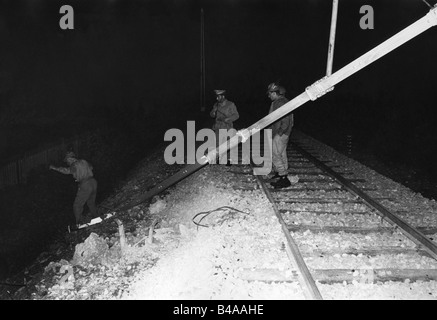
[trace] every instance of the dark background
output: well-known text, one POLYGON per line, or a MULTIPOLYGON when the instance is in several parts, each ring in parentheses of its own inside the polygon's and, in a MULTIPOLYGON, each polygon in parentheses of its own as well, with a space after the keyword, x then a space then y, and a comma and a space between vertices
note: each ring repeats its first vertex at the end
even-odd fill
MULTIPOLYGON (((97 129, 106 130, 107 134, 95 138, 79 155, 94 163, 99 182, 99 200, 103 199, 149 149, 162 141, 165 130, 194 119, 204 124, 214 100, 213 89, 227 89, 229 100, 236 102, 241 118, 234 124, 238 128, 247 127, 267 114, 270 103, 266 95, 267 84, 278 80, 287 90, 287 98, 292 98, 303 92, 305 88, 325 75, 332 5, 330 0, 222 0, 218 1, 172 0, 149 1, 145 0, 0 0, 0 164, 7 163, 10 158, 22 155, 32 149, 58 139, 97 129), (200 113, 200 8, 204 8, 206 112, 200 113), (66 3, 74 8, 74 30, 61 30, 59 8, 66 3)), ((435 94, 437 61, 437 30, 433 27, 334 87, 335 91, 294 111, 296 127, 332 145, 340 145, 346 135, 353 135, 355 146, 389 164, 404 165, 421 173, 436 184, 437 139, 435 94)), ((430 10, 422 0, 340 0, 339 5, 333 69, 333 73, 425 15, 430 10), (370 4, 374 11, 374 30, 360 29, 360 7, 370 4)), ((55 175, 44 168, 35 174, 29 185, 2 191, 1 220, 9 222, 3 227, 9 229, 26 223, 40 226, 36 237, 49 233, 46 223, 54 213, 72 218, 71 205, 75 190, 73 180, 55 175), (31 212, 33 219, 25 218, 31 212)))
MULTIPOLYGON (((228 98, 236 103, 242 116, 236 126, 247 126, 267 113, 269 102, 265 94, 267 84, 279 79, 287 89, 289 99, 301 93, 306 87, 325 75, 332 2, 320 0, 285 1, 281 0, 230 0, 212 1, 166 0, 162 1, 132 0, 54 1, 46 0, 2 0, 0 4, 0 119, 2 130, 0 147, 2 158, 21 152, 41 141, 106 124, 107 119, 123 122, 147 135, 147 124, 138 123, 139 119, 150 119, 163 124, 169 119, 184 118, 200 110, 200 8, 204 9, 205 28, 206 94, 208 111, 214 100, 212 89, 223 88, 228 90, 228 98), (59 26, 59 8, 64 4, 72 5, 75 16, 75 30, 61 30, 59 26)), ((296 111, 297 126, 310 130, 325 127, 336 131, 338 127, 358 129, 370 144, 393 144, 383 139, 420 141, 420 145, 435 153, 434 104, 433 94, 435 83, 436 30, 432 28, 419 36, 337 85, 334 91, 320 100, 308 103, 296 111)), ((425 15, 429 9, 422 0, 376 1, 347 0, 339 2, 333 71, 337 70, 425 15), (374 10, 374 30, 361 30, 359 23, 362 16, 359 12, 362 5, 371 5, 374 10)), ((381 152, 394 152, 397 158, 406 152, 405 144, 398 144, 390 151, 385 147, 381 152)))

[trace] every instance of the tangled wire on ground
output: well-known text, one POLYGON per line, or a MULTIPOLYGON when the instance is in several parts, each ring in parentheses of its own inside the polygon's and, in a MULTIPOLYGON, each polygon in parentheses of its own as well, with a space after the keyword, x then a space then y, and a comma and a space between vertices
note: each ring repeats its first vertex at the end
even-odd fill
POLYGON ((222 216, 221 222, 223 222, 231 213, 231 215, 235 213, 242 213, 248 215, 250 214, 248 213, 229 206, 223 206, 212 210, 198 213, 192 218, 193 224, 194 222, 197 226, 208 227, 207 225, 200 224, 201 221, 209 215, 213 213, 226 212, 228 213, 224 216, 222 216), (204 216, 197 222, 194 220, 199 216, 202 215, 204 216))

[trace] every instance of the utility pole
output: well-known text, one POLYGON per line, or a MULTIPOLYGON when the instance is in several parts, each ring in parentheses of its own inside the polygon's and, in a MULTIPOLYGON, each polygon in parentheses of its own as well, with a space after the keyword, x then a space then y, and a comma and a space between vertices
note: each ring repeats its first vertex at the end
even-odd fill
POLYGON ((337 14, 338 8, 338 0, 333 0, 332 12, 331 21, 330 37, 329 39, 328 54, 327 63, 326 76, 330 76, 332 73, 332 68, 334 52, 335 37, 336 29, 337 14))
POLYGON ((204 12, 202 7, 200 14, 201 14, 201 24, 200 45, 200 102, 201 112, 205 112, 205 61, 204 30, 204 12))

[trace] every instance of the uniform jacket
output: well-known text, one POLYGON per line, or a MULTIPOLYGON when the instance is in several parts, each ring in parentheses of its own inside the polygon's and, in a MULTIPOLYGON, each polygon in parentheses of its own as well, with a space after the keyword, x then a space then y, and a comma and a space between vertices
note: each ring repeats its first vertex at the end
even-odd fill
POLYGON ((82 182, 88 179, 93 177, 93 171, 92 173, 93 168, 91 164, 86 161, 81 159, 76 161, 69 166, 71 167, 63 168, 58 168, 58 171, 65 174, 72 174, 76 182, 82 182))
MULTIPOLYGON (((290 113, 273 123, 269 128, 272 129, 272 138, 276 135, 281 135, 285 134, 288 136, 290 136, 294 122, 294 117, 292 113, 290 113)), ((285 104, 289 101, 286 97, 281 97, 276 100, 272 101, 269 112, 269 114, 273 112, 285 104)))
POLYGON ((213 127, 214 130, 221 129, 228 129, 233 128, 233 122, 237 120, 239 116, 237 109, 234 103, 228 100, 223 100, 225 101, 215 103, 211 112, 210 111, 210 116, 216 119, 215 123, 213 127), (223 121, 228 118, 227 122, 223 121))

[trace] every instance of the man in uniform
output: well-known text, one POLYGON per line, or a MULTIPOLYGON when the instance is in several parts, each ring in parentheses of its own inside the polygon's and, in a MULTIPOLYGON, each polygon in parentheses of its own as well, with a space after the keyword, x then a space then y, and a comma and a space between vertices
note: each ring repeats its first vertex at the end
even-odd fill
POLYGON ((97 209, 95 204, 97 189, 97 181, 93 178, 92 165, 85 160, 81 159, 78 160, 76 156, 73 152, 67 152, 64 160, 70 167, 56 167, 50 164, 50 169, 57 171, 63 174, 72 174, 74 179, 78 184, 78 190, 73 205, 73 210, 76 221, 76 224, 82 224, 88 222, 90 219, 85 218, 82 214, 85 203, 87 204, 92 218, 97 216, 97 209))
MULTIPOLYGON (((224 90, 214 90, 216 97, 217 101, 214 105, 210 113, 210 117, 215 118, 215 122, 213 126, 213 130, 215 131, 217 140, 219 146, 227 140, 227 136, 223 134, 219 134, 219 129, 224 129, 228 130, 233 128, 233 122, 239 118, 239 114, 237 110, 236 105, 232 102, 226 99, 225 95, 226 91, 224 90)), ((224 159, 225 155, 220 156, 220 163, 222 163, 222 159, 224 159)))
MULTIPOLYGON (((289 187, 291 183, 288 178, 288 169, 287 146, 294 122, 293 114, 291 113, 273 123, 270 127, 272 130, 272 157, 273 167, 275 172, 272 178, 273 182, 270 184, 276 189, 289 187)), ((284 96, 286 91, 285 88, 275 83, 271 83, 268 87, 267 93, 272 102, 270 107, 269 114, 273 112, 288 102, 288 99, 284 96)))

